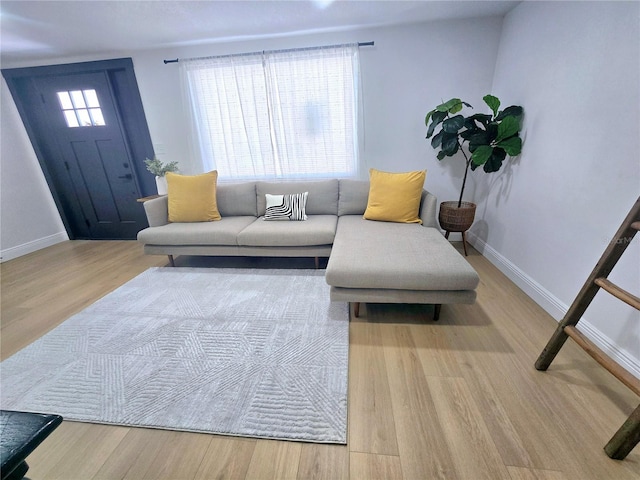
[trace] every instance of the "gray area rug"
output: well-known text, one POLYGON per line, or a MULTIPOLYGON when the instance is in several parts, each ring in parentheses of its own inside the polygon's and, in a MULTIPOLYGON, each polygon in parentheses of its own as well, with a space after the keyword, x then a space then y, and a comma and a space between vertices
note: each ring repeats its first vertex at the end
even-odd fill
POLYGON ((323 271, 237 269, 151 268, 90 306, 0 364, 1 409, 61 414, 66 420, 325 443, 346 443, 348 355, 348 304, 331 302, 323 271))

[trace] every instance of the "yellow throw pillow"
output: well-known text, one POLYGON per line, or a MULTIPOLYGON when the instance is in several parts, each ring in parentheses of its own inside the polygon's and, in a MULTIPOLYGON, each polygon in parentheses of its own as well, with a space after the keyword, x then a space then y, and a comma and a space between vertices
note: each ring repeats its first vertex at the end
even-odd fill
POLYGON ((419 213, 422 192, 426 175, 426 170, 401 173, 391 173, 370 169, 370 187, 367 207, 364 215, 364 219, 404 223, 422 223, 419 213))
POLYGON ((171 173, 166 174, 168 198, 168 218, 170 222, 194 222, 215 221, 221 219, 217 205, 216 189, 218 172, 214 170, 208 173, 190 176, 171 173))

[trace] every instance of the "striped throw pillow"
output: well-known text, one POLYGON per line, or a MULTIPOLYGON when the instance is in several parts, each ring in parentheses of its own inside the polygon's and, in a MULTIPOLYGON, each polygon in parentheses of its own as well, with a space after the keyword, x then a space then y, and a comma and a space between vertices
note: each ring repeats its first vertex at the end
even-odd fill
POLYGON ((308 192, 303 193, 278 195, 265 194, 266 200, 266 208, 264 220, 269 221, 276 220, 303 221, 307 219, 305 210, 308 192))

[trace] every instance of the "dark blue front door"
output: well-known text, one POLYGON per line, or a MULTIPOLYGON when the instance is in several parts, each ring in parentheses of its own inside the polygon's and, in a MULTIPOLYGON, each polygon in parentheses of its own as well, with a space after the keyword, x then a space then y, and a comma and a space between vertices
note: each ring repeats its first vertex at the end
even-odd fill
POLYGON ((3 70, 57 205, 71 239, 134 239, 138 231, 148 226, 143 207, 135 199, 151 194, 149 186, 154 178, 144 169, 144 159, 154 157, 150 138, 130 59, 10 70, 3 70))

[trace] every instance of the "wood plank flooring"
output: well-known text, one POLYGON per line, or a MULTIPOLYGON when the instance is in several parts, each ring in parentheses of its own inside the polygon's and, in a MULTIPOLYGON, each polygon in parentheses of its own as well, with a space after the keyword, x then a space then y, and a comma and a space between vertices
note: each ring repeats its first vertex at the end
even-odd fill
MULTIPOLYGON (((30 480, 165 479, 383 479, 628 480, 640 479, 640 448, 636 448, 623 462, 609 459, 602 449, 640 400, 569 340, 547 372, 536 372, 533 365, 557 323, 475 250, 467 258, 482 277, 475 305, 443 305, 440 321, 431 321, 432 306, 367 304, 350 324, 349 407, 348 446, 262 440, 89 424, 66 421, 29 457, 30 480)), ((3 360, 68 318, 151 266, 167 266, 166 256, 143 256, 140 245, 131 241, 68 241, 0 265, 1 280, 0 345, 3 360)), ((313 259, 227 259, 178 257, 177 265, 313 268, 313 259)))

